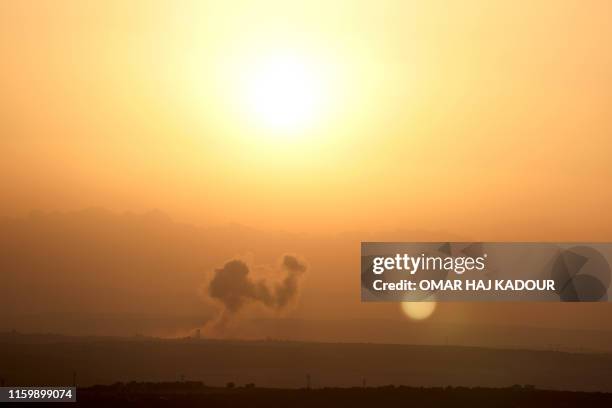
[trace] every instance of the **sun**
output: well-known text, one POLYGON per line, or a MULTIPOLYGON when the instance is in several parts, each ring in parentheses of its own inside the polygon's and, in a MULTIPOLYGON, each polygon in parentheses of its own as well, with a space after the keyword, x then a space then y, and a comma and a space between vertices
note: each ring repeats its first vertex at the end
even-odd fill
POLYGON ((423 320, 428 318, 432 315, 436 308, 436 301, 423 301, 421 302, 401 302, 401 308, 406 316, 413 320, 423 320))
POLYGON ((292 54, 279 54, 257 59, 249 66, 244 78, 244 100, 249 117, 255 122, 266 129, 288 134, 304 131, 316 125, 323 115, 326 101, 326 82, 320 67, 306 57, 292 54))

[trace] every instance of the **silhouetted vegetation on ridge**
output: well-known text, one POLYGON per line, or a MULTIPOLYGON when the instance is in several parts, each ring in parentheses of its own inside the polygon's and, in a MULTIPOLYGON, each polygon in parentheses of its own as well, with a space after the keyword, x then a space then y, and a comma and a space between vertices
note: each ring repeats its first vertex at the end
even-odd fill
POLYGON ((546 406, 565 407, 582 406, 589 407, 610 406, 612 402, 612 394, 539 390, 529 385, 514 385, 506 388, 456 387, 439 387, 425 388, 396 386, 305 389, 287 389, 259 388, 251 384, 233 387, 210 387, 201 382, 166 382, 162 383, 138 382, 118 383, 106 386, 95 386, 78 390, 78 403, 89 405, 114 405, 126 403, 144 406, 153 406, 169 404, 174 406, 239 407, 290 407, 335 406, 370 407, 404 405, 446 407, 539 407, 546 406))

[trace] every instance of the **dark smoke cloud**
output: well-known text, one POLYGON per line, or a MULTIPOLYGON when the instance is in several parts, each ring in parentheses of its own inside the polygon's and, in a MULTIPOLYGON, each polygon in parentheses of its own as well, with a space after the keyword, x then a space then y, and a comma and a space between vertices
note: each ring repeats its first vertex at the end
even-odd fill
POLYGON ((296 257, 288 255, 283 256, 282 268, 286 270, 287 275, 281 284, 276 287, 276 305, 278 308, 282 308, 289 304, 293 298, 297 295, 298 289, 299 278, 306 270, 305 264, 300 262, 296 257))
POLYGON ((216 270, 208 288, 208 293, 210 297, 222 303, 224 308, 220 323, 222 323, 248 303, 253 302, 262 304, 270 309, 283 310, 297 295, 299 287, 299 278, 306 270, 306 264, 293 255, 285 255, 280 266, 282 271, 287 275, 279 282, 272 285, 263 279, 255 280, 249 275, 250 269, 246 263, 237 259, 229 261, 221 268, 216 270))

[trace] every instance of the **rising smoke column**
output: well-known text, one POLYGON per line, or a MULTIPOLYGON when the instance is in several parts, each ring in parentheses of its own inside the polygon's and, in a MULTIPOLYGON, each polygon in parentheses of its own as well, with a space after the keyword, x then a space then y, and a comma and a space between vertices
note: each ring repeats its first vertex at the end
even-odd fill
POLYGON ((249 276, 250 268, 244 261, 236 259, 228 261, 222 268, 215 270, 214 275, 208 286, 208 293, 210 297, 220 302, 224 306, 218 325, 222 326, 247 303, 260 303, 270 309, 281 310, 288 306, 297 295, 299 287, 299 279, 307 268, 305 263, 293 255, 284 255, 280 267, 286 275, 280 282, 272 284, 263 279, 254 280, 249 276))

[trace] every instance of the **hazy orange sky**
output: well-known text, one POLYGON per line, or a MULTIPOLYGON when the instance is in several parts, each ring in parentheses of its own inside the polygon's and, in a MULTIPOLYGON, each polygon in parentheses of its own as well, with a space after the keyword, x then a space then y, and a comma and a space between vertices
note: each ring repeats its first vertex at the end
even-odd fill
POLYGON ((494 236, 521 238, 536 236, 569 239, 605 239, 610 237, 612 122, 612 3, 608 1, 371 1, 303 2, 265 1, 237 2, 163 1, 0 1, 0 181, 2 186, 0 214, 23 214, 33 209, 68 210, 99 205, 117 211, 160 208, 180 220, 201 224, 240 223, 260 228, 315 232, 400 228, 446 230, 484 240, 494 236), (288 126, 279 126, 286 108, 301 109, 300 120, 288 126), (304 74, 283 78, 286 60, 304 74), (289 92, 286 105, 269 98, 289 92))

